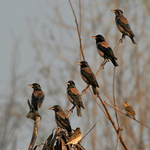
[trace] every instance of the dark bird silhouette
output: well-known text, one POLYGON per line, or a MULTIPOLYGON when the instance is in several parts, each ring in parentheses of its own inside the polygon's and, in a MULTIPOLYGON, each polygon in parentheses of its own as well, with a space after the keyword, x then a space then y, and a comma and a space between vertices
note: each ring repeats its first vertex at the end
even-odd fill
POLYGON ((108 43, 106 42, 104 37, 101 35, 97 35, 95 36, 91 36, 96 39, 96 45, 99 55, 104 58, 104 62, 106 58, 107 59, 110 59, 113 64, 115 67, 118 66, 119 66, 116 61, 117 59, 114 55, 112 50, 108 43))
POLYGON ((136 43, 134 40, 135 35, 134 34, 132 31, 128 21, 123 15, 123 11, 119 9, 115 9, 117 10, 110 10, 113 11, 115 13, 116 17, 115 18, 116 24, 119 30, 122 34, 122 37, 126 36, 125 35, 129 36, 133 43, 133 44, 137 44, 136 43))
POLYGON ((133 117, 135 120, 135 116, 136 114, 133 108, 131 107, 133 106, 129 106, 131 105, 127 102, 124 103, 125 109, 126 111, 129 116, 133 116, 133 117))
POLYGON ((80 66, 80 70, 81 76, 84 81, 85 82, 90 85, 92 85, 93 93, 96 94, 94 95, 99 94, 98 90, 95 88, 100 86, 98 84, 96 78, 94 74, 86 61, 80 61, 82 62, 78 63, 80 66))
POLYGON ((70 81, 67 82, 68 85, 67 90, 67 95, 69 100, 72 104, 76 106, 77 112, 78 117, 82 117, 81 108, 81 106, 84 110, 84 108, 80 94, 77 88, 76 87, 74 82, 70 80, 70 81))
POLYGON ((80 141, 82 137, 82 133, 80 129, 81 128, 76 128, 75 132, 73 133, 66 144, 66 145, 71 144, 76 144, 80 141))
POLYGON ((44 98, 45 97, 44 93, 41 88, 41 87, 38 83, 35 83, 28 85, 31 86, 34 90, 32 94, 31 103, 31 104, 36 111, 38 111, 38 108, 41 108, 43 104, 44 98))
POLYGON ((59 125, 59 127, 67 130, 70 137, 71 135, 71 133, 72 131, 70 123, 69 118, 68 119, 66 114, 59 105, 55 105, 51 108, 48 108, 54 110, 55 112, 55 120, 58 127, 59 125))

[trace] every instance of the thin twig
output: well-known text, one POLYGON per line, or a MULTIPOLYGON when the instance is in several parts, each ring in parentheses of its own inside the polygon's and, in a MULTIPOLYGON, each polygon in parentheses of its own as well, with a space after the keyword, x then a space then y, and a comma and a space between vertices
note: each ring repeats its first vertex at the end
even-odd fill
POLYGON ((67 116, 68 119, 70 115, 75 107, 75 105, 73 105, 73 106, 69 111, 68 115, 67 116))
POLYGON ((123 38, 126 36, 124 35, 119 41, 119 42, 113 51, 114 53, 120 44, 121 43, 123 42, 123 38))
MULTIPOLYGON (((82 21, 81 16, 81 0, 79 0, 79 10, 80 22, 80 35, 81 33, 81 19, 82 21)), ((80 49, 80 59, 82 62, 82 54, 80 49)))
POLYGON ((90 130, 82 137, 81 141, 87 136, 96 125, 98 121, 96 121, 96 122, 90 130))
POLYGON ((98 105, 104 113, 105 114, 108 119, 109 117, 108 116, 102 107, 97 100, 90 87, 89 89, 94 99, 98 105))
MULTIPOLYGON (((114 68, 113 81, 113 95, 114 105, 116 109, 115 95, 115 66, 114 68)), ((115 114, 117 122, 118 128, 121 128, 119 126, 119 122, 117 112, 115 108, 115 114)))
POLYGON ((119 128, 118 134, 116 147, 115 150, 117 150, 119 141, 120 133, 121 135, 121 129, 119 128))
POLYGON ((70 0, 68 0, 70 4, 72 10, 75 20, 78 33, 80 46, 80 50, 82 54, 83 59, 85 62, 85 59, 82 46, 81 35, 80 30, 78 24, 77 18, 74 10, 72 4, 70 0))

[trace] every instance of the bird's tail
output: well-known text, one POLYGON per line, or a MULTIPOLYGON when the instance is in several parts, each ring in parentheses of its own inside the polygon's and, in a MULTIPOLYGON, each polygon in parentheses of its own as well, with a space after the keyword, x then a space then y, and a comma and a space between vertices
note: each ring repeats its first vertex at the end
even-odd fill
POLYGON ((83 105, 82 100, 79 104, 84 110, 84 105, 83 105))
POLYGON ((96 87, 92 86, 93 92, 95 95, 98 95, 99 93, 96 87))
POLYGON ((133 44, 137 44, 135 41, 133 36, 131 36, 130 39, 132 40, 133 44))
POLYGON ((77 115, 78 117, 82 117, 82 114, 80 106, 76 105, 77 115))
POLYGON ((110 59, 113 64, 115 67, 119 66, 115 59, 112 58, 110 59))

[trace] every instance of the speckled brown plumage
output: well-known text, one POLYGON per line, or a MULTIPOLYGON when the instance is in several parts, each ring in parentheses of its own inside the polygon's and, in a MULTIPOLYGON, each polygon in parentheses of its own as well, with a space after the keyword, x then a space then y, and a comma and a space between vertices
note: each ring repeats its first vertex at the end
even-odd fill
POLYGON ((134 120, 135 118, 135 116, 136 114, 133 108, 131 107, 133 106, 129 106, 131 105, 127 102, 124 103, 125 109, 128 115, 133 116, 134 120))
POLYGON ((80 141, 82 137, 82 133, 80 129, 81 128, 76 128, 75 132, 73 133, 66 144, 66 145, 71 144, 77 144, 78 142, 79 141, 80 141))

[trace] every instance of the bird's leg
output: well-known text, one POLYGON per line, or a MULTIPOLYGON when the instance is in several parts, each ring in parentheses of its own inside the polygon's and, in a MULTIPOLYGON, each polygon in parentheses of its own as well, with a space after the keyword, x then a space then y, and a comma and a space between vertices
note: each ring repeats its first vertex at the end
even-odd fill
POLYGON ((125 34, 123 32, 122 36, 122 40, 124 38, 125 40, 125 34))
POLYGON ((103 62, 101 65, 102 69, 104 69, 104 66, 106 63, 107 62, 105 58, 103 62))
POLYGON ((123 42, 123 37, 125 40, 125 34, 123 32, 122 37, 120 40, 122 44, 123 42))

